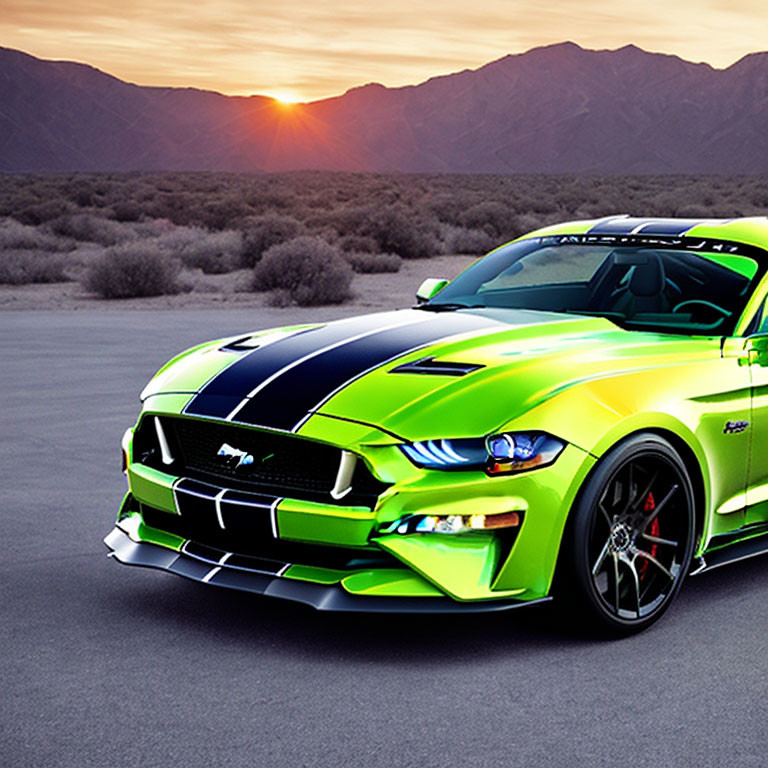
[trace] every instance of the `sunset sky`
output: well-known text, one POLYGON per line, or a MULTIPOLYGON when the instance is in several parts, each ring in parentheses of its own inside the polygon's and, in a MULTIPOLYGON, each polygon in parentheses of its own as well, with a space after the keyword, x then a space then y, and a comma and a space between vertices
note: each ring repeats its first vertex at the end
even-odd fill
POLYGON ((519 53, 538 45, 570 40, 588 48, 616 48, 631 42, 649 50, 675 54, 724 68, 747 53, 768 48, 768 18, 763 0, 647 0, 643 5, 625 0, 550 0, 546 6, 538 0, 484 0, 476 4, 461 0, 337 0, 288 0, 283 3, 233 0, 0 0, 0 45, 17 48, 40 57, 83 61, 126 80, 148 85, 196 86, 232 94, 262 94, 296 100, 309 100, 339 94, 351 87, 373 81, 392 86, 416 83, 435 75, 476 67, 510 53, 519 53))

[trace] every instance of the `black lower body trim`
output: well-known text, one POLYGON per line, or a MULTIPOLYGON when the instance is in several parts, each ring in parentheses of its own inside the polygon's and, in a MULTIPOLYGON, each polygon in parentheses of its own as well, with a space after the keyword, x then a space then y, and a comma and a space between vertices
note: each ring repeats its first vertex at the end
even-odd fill
POLYGON ((698 560, 698 566, 691 572, 694 576, 718 567, 768 553, 768 532, 744 540, 733 543, 713 551, 706 552, 698 560))
POLYGON ((230 568, 225 564, 220 566, 151 543, 133 541, 121 528, 115 527, 104 540, 114 558, 124 564, 165 570, 192 580, 252 593, 304 603, 318 610, 333 611, 381 613, 469 613, 502 611, 549 601, 550 597, 529 601, 500 600, 469 602, 459 602, 447 597, 424 598, 368 597, 352 595, 338 585, 326 585, 278 577, 268 573, 242 568, 230 568))

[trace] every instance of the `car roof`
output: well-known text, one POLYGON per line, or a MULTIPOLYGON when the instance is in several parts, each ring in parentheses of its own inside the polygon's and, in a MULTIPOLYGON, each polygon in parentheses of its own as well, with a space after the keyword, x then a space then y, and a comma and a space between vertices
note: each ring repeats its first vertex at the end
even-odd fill
POLYGON ((542 236, 572 234, 664 236, 671 237, 699 237, 745 244, 768 250, 768 216, 724 219, 662 218, 649 217, 645 218, 622 215, 614 215, 598 219, 567 222, 545 227, 524 236, 524 239, 542 236))

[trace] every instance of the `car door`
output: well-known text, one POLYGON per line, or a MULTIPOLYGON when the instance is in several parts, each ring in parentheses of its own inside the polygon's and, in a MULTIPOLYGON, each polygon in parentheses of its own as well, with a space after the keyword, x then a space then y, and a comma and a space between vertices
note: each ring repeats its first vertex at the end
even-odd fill
POLYGON ((748 362, 752 392, 751 420, 748 428, 750 432, 750 456, 746 497, 747 507, 745 524, 768 523, 768 318, 766 318, 758 329, 757 333, 744 340, 744 356, 748 362))
POLYGON ((730 534, 744 525, 751 437, 748 427, 751 415, 751 389, 750 370, 747 364, 743 338, 730 337, 716 343, 717 358, 699 366, 693 374, 692 385, 685 407, 693 407, 695 415, 695 431, 706 457, 707 464, 709 505, 713 513, 708 519, 704 532, 706 541, 713 537, 730 534))

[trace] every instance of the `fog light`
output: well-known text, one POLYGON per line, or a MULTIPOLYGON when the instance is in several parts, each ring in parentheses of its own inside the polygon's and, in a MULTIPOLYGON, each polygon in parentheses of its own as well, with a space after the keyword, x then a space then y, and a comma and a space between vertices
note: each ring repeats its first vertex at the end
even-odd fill
POLYGON ((489 515, 474 515, 470 517, 470 527, 474 529, 488 530, 518 527, 520 524, 520 513, 516 511, 489 515))
POLYGON ((440 516, 434 515, 410 515, 382 527, 379 532, 383 534, 388 533, 396 533, 402 535, 425 533, 454 534, 467 532, 496 530, 508 528, 515 528, 520 525, 522 512, 518 511, 509 511, 502 513, 440 516))

